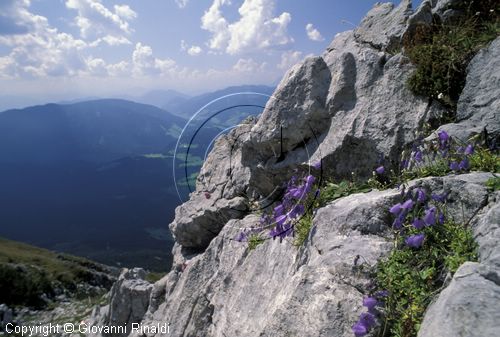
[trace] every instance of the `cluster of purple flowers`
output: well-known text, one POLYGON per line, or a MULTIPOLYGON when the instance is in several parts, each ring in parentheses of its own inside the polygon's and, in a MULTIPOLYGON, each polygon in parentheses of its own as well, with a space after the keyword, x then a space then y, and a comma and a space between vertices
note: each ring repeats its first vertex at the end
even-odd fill
POLYGON ((367 297, 363 299, 363 306, 367 308, 367 312, 361 313, 359 318, 357 322, 352 326, 352 331, 356 337, 362 337, 369 333, 370 330, 374 328, 377 324, 377 319, 379 312, 378 308, 383 306, 382 298, 387 297, 389 292, 385 291, 378 291, 372 296, 367 297))
POLYGON ((240 242, 245 242, 253 235, 257 235, 268 229, 269 231, 268 236, 274 239, 279 238, 281 240, 288 236, 293 236, 294 232, 294 224, 307 210, 308 204, 311 199, 318 196, 319 190, 313 188, 316 180, 313 175, 309 175, 300 179, 293 175, 286 186, 282 200, 274 207, 270 213, 263 213, 260 219, 259 225, 255 227, 246 229, 240 232, 235 239, 240 242))
POLYGON ((412 164, 416 166, 422 165, 426 165, 440 157, 447 162, 449 169, 455 172, 468 171, 470 168, 469 156, 474 153, 474 147, 471 143, 464 146, 458 145, 446 131, 443 130, 438 132, 438 136, 436 140, 430 143, 425 144, 422 139, 417 140, 413 145, 410 157, 403 159, 401 165, 403 169, 409 169, 412 164))
MULTIPOLYGON (((444 203, 448 194, 433 194, 428 199, 426 192, 420 187, 415 189, 414 193, 410 192, 402 194, 406 197, 404 202, 393 205, 388 211, 395 217, 393 224, 393 228, 404 233, 404 225, 408 224, 409 227, 415 229, 412 232, 423 230, 426 227, 435 225, 436 223, 443 224, 445 220, 445 214, 435 205, 430 204, 431 199, 435 204, 444 203)), ((425 233, 418 233, 407 236, 404 243, 409 247, 414 248, 421 248, 425 238, 425 233)))
POLYGON ((293 235, 293 225, 306 211, 306 205, 314 191, 313 187, 316 179, 311 174, 302 179, 293 176, 288 183, 283 197, 280 203, 277 204, 270 215, 264 214, 260 220, 266 223, 271 229, 268 235, 274 239, 278 237, 281 239, 293 235))

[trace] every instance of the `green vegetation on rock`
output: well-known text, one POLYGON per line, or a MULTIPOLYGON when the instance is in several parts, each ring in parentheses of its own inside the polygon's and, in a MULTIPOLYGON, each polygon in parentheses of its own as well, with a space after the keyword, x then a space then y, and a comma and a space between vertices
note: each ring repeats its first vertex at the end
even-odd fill
POLYGON ((448 273, 453 274, 464 261, 477 261, 477 245, 473 239, 471 230, 463 225, 452 222, 446 222, 441 226, 434 226, 425 228, 426 242, 419 250, 408 247, 402 247, 401 237, 397 236, 396 241, 398 248, 393 250, 388 258, 380 262, 378 268, 377 281, 380 288, 388 291, 388 296, 385 305, 385 323, 382 336, 401 337, 417 336, 418 331, 426 309, 435 295, 441 291, 448 273))
POLYGON ((497 1, 486 0, 480 1, 463 2, 463 8, 458 9, 465 14, 455 19, 458 22, 446 23, 435 22, 429 26, 421 26, 410 41, 405 41, 405 52, 417 67, 416 71, 408 78, 408 86, 415 94, 434 98, 450 108, 451 113, 443 122, 452 120, 454 111, 460 94, 465 84, 467 65, 476 53, 500 34, 500 21, 499 17, 500 7, 497 1))

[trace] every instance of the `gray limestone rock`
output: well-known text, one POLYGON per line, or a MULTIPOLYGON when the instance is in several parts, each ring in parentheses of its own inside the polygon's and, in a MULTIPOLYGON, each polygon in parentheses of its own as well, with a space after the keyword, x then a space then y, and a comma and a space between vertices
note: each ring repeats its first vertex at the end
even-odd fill
MULTIPOLYGON (((337 200, 320 209, 315 213, 312 230, 304 246, 298 249, 291 244, 291 238, 283 241, 269 239, 250 252, 245 244, 233 240, 240 230, 255 225, 259 220, 259 215, 251 214, 241 219, 230 220, 202 254, 177 257, 177 261, 182 261, 183 267, 172 271, 154 286, 165 300, 161 303, 151 303, 142 320, 143 325, 170 323, 171 334, 188 337, 203 336, 212 337, 235 336, 247 337, 266 336, 272 337, 291 336, 352 336, 351 327, 363 310, 361 303, 371 283, 370 273, 380 259, 387 255, 392 248, 389 207, 400 200, 400 191, 394 189, 351 195, 337 200)), ((458 324, 461 316, 454 316, 456 312, 445 308, 455 308, 462 315, 485 311, 485 316, 479 320, 486 335, 493 328, 485 324, 498 315, 493 309, 497 296, 495 283, 500 279, 496 269, 482 263, 469 272, 466 265, 461 268, 443 294, 448 297, 437 300, 435 309, 430 309, 428 315, 450 320, 450 324, 458 324), (464 305, 475 299, 481 303, 471 309, 464 305), (468 291, 462 299, 460 292, 468 291), (443 312, 440 317, 435 311, 443 312)), ((448 208, 451 216, 461 221, 463 215, 471 220, 478 233, 483 233, 485 224, 497 219, 498 205, 483 183, 492 176, 486 172, 461 175, 420 179, 410 183, 409 188, 421 188, 438 193, 449 192, 448 208)), ((433 333, 442 331, 437 322, 432 323, 426 328, 433 333)), ((484 248, 497 248, 486 241, 484 248)), ((422 336, 453 336, 444 334, 422 336)), ((492 258, 497 254, 485 252, 492 258)), ((447 323, 443 326, 451 329, 447 323)))
POLYGON ((312 163, 323 160, 325 174, 335 177, 350 177, 352 172, 362 177, 368 177, 381 157, 390 162, 396 161, 401 149, 415 139, 415 131, 431 118, 442 114, 442 108, 436 103, 432 104, 426 99, 412 95, 404 83, 414 67, 402 54, 393 55, 383 51, 402 36, 410 13, 410 2, 406 0, 395 9, 392 4, 377 5, 357 30, 338 34, 322 56, 309 58, 292 68, 284 77, 258 120, 250 121, 219 138, 200 172, 195 192, 191 193, 190 200, 177 208, 175 221, 169 225, 177 241, 183 247, 199 252, 203 251, 229 219, 242 219, 251 210, 268 203, 278 195, 284 183, 293 173, 294 169, 307 170, 312 163), (384 31, 381 40, 369 35, 378 30, 384 31))
POLYGON ((443 24, 450 24, 457 21, 465 15, 464 11, 460 7, 464 0, 435 0, 435 5, 432 10, 433 14, 437 15, 443 24))
POLYGON ((497 38, 486 48, 482 50, 473 58, 468 67, 468 72, 465 86, 458 102, 457 113, 457 123, 442 125, 439 130, 445 130, 452 136, 465 141, 473 135, 481 133, 485 128, 492 139, 500 140, 500 38, 497 38))
POLYGON ((150 296, 153 288, 152 284, 145 280, 146 272, 140 268, 134 268, 132 269, 124 269, 110 291, 110 304, 104 307, 100 307, 95 308, 89 321, 89 325, 122 326, 131 326, 132 323, 138 323, 142 321, 150 304, 150 296))
POLYGON ((485 212, 479 218, 474 224, 474 228, 475 238, 479 245, 479 255, 481 262, 495 268, 500 269, 500 193, 497 192, 489 197, 491 206, 487 208, 485 212))
POLYGON ((400 40, 404 32, 407 20, 412 13, 412 5, 410 0, 404 0, 396 7, 391 3, 377 3, 368 13, 364 18, 359 26, 354 32, 356 39, 360 42, 369 44, 376 49, 381 50, 391 50, 399 48, 400 44, 400 40))
POLYGON ((461 266, 454 276, 449 286, 441 292, 436 302, 431 305, 426 314, 418 335, 420 337, 454 337, 458 336, 469 337, 494 337, 498 336, 500 317, 499 305, 500 301, 500 270, 492 269, 482 264, 468 262, 461 266))

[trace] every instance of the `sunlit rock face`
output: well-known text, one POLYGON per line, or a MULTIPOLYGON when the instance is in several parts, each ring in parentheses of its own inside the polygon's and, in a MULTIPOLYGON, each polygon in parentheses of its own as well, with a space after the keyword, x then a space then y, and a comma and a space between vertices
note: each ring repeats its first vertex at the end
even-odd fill
POLYGON ((228 219, 242 218, 246 213, 249 200, 258 200, 268 195, 290 177, 294 169, 303 168, 312 162, 323 161, 324 173, 334 177, 350 177, 353 172, 362 177, 367 177, 381 158, 395 162, 402 148, 416 138, 415 131, 431 118, 441 114, 442 110, 438 104, 430 102, 427 98, 413 96, 404 83, 415 67, 401 53, 394 54, 394 50, 398 49, 409 17, 413 13, 409 10, 410 2, 405 0, 397 8, 390 4, 380 4, 375 6, 357 29, 337 35, 323 55, 309 58, 291 68, 284 77, 261 115, 256 121, 251 120, 219 139, 204 165, 199 176, 196 190, 187 202, 177 209, 176 217, 170 227, 178 243, 186 248, 203 250, 220 231, 228 219), (207 190, 211 197, 206 199, 207 190))

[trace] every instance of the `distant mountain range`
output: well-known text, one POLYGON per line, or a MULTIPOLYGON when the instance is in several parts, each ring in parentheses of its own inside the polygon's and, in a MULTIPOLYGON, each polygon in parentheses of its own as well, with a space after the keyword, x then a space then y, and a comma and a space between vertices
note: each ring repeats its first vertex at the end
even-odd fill
POLYGON ((175 111, 178 106, 183 103, 187 101, 192 98, 190 96, 173 90, 154 90, 150 91, 143 95, 138 97, 129 97, 130 100, 135 101, 140 103, 149 104, 168 111, 175 111))
POLYGON ((117 159, 126 156, 162 152, 170 148, 176 142, 179 131, 186 121, 165 111, 155 107, 123 100, 114 100, 110 99, 76 103, 66 105, 50 104, 31 107, 20 110, 10 110, 0 113, 0 152, 2 156, 1 161, 6 162, 16 162, 39 163, 59 161, 80 160, 97 162, 117 159))
POLYGON ((234 105, 243 104, 258 104, 269 100, 264 96, 252 94, 250 93, 256 93, 270 96, 274 91, 274 87, 259 85, 247 85, 245 86, 235 86, 212 92, 189 98, 182 100, 177 100, 177 104, 165 104, 161 106, 162 108, 172 112, 174 114, 182 117, 189 118, 200 109, 211 102, 218 100, 218 101, 210 106, 207 111, 214 111, 220 108, 226 108, 234 105))
POLYGON ((156 107, 122 100, 97 100, 66 105, 50 104, 18 110, 9 110, 0 114, 0 198, 2 205, 0 212, 0 235, 49 248, 81 255, 111 264, 140 265, 152 269, 168 268, 171 259, 169 250, 173 241, 166 228, 179 201, 172 182, 172 156, 168 157, 168 153, 174 146, 184 120, 156 107))
MULTIPOLYGON (((249 115, 261 112, 261 107, 231 109, 213 118, 208 114, 186 126, 186 121, 193 111, 218 97, 241 91, 264 91, 263 87, 234 87, 215 93, 190 98, 170 92, 171 98, 158 91, 145 97, 159 104, 169 102, 176 109, 175 114, 154 106, 120 99, 104 99, 62 104, 49 104, 5 111, 0 114, 0 236, 86 257, 111 265, 140 266, 157 271, 170 269, 173 240, 168 229, 168 223, 173 219, 175 207, 181 203, 177 191, 185 198, 188 192, 187 184, 194 188, 194 179, 211 142, 223 129, 249 115), (179 143, 175 168, 177 183, 177 190, 173 180, 173 155, 178 139, 179 143), (190 143, 189 154, 186 160, 187 149, 190 143)), ((229 106, 250 103, 255 97, 233 96, 223 104, 229 106)), ((265 104, 266 99, 260 98, 259 106, 265 104)))

